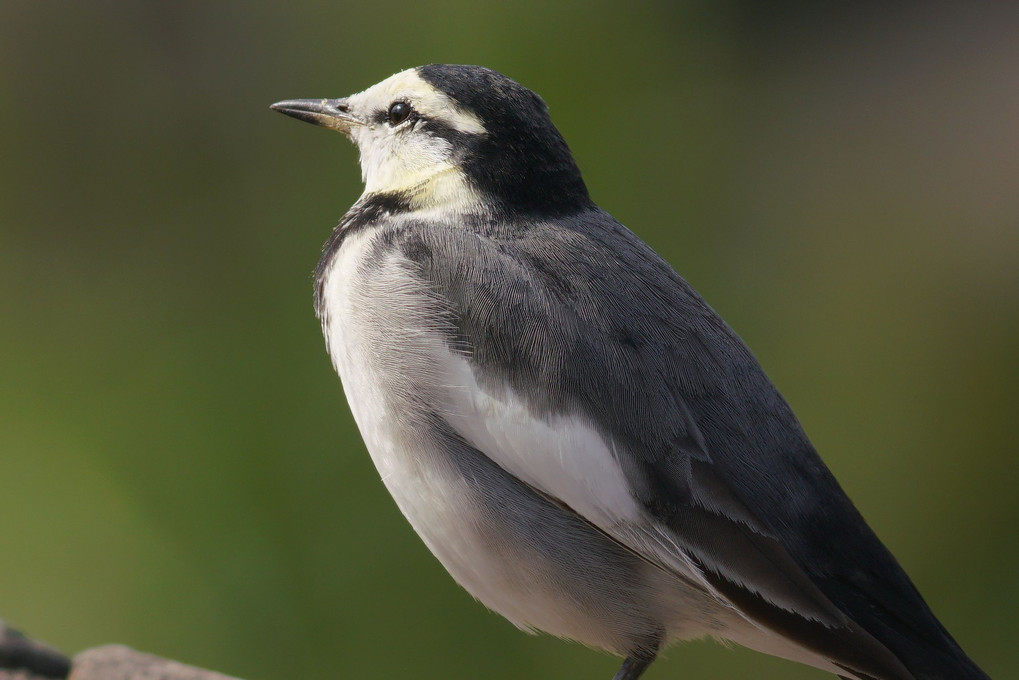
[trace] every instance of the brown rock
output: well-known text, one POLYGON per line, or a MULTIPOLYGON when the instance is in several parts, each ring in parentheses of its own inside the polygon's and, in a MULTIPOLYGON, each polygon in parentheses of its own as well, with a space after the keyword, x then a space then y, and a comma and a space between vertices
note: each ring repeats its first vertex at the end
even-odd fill
POLYGON ((123 645, 110 645, 87 650, 74 656, 72 670, 68 680, 239 680, 232 677, 147 654, 141 653, 123 645))

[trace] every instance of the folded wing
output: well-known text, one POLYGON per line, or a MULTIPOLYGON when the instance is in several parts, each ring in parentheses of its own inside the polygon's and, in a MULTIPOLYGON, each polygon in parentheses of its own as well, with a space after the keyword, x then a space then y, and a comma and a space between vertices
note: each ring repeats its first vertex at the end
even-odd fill
MULTIPOLYGON (((456 398, 443 415, 454 430, 508 472, 587 520, 623 546, 680 578, 696 581, 758 625, 781 634, 846 669, 846 676, 901 680, 913 678, 899 659, 832 596, 831 580, 852 583, 857 564, 840 564, 836 535, 806 544, 827 528, 848 528, 846 554, 863 547, 855 559, 893 560, 866 527, 813 450, 791 412, 741 341, 669 266, 605 213, 595 212, 529 235, 525 228, 490 233, 417 223, 397 235, 411 274, 422 278, 448 309, 448 347, 456 356, 448 379, 456 398), (813 559, 812 573, 801 567, 805 553, 813 559)), ((880 608, 863 593, 864 609, 880 608)))

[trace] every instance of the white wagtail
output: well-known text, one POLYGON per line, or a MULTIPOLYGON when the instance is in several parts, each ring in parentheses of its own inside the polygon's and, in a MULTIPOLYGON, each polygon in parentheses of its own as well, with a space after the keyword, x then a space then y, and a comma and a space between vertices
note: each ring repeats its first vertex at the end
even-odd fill
POLYGON ((615 680, 637 679, 669 641, 711 636, 858 680, 986 679, 937 620, 894 558, 875 536, 816 453, 791 410, 742 341, 661 257, 592 201, 569 149, 536 94, 495 71, 475 66, 429 65, 401 72, 349 98, 281 101, 272 109, 344 133, 358 146, 365 191, 328 238, 315 273, 315 302, 328 348, 361 434, 386 486, 413 527, 453 577, 476 598, 523 629, 543 631, 625 656, 615 680))

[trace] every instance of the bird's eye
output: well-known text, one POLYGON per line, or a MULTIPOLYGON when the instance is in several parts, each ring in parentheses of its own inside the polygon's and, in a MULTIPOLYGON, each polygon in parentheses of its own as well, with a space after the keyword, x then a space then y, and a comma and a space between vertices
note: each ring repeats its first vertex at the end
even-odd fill
POLYGON ((390 107, 388 111, 388 121, 391 126, 395 126, 405 121, 410 115, 412 111, 411 106, 404 102, 394 102, 390 107))

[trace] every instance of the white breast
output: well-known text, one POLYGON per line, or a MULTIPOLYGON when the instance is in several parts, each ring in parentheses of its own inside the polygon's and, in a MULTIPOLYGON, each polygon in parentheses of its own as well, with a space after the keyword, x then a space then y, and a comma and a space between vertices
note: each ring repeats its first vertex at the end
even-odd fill
POLYGON ((464 437, 506 471, 569 506, 598 526, 609 527, 621 520, 638 521, 640 515, 613 450, 590 425, 575 417, 557 417, 547 422, 534 416, 508 386, 494 394, 480 388, 468 360, 451 352, 445 342, 441 306, 421 282, 410 275, 409 263, 394 251, 370 262, 366 260, 371 237, 362 232, 350 236, 338 253, 325 281, 323 325, 330 354, 343 383, 352 412, 375 462, 398 502, 409 490, 392 488, 406 475, 405 449, 416 444, 411 424, 423 401, 442 416, 464 437))
POLYGON ((421 366, 429 366, 421 360, 440 349, 440 341, 425 332, 436 324, 434 315, 429 319, 429 304, 420 284, 409 277, 397 254, 389 253, 381 259, 369 260, 372 232, 360 232, 349 236, 341 246, 326 274, 323 289, 322 324, 328 350, 335 368, 341 378, 350 408, 376 466, 399 503, 405 494, 398 486, 408 474, 405 450, 413 433, 412 395, 417 383, 430 378, 421 366))
MULTIPOLYGON (((449 464, 448 452, 435 450, 436 441, 420 434, 430 426, 421 416, 425 406, 438 411, 477 446, 497 451, 491 458, 509 472, 542 489, 545 475, 554 489, 584 506, 584 497, 599 493, 618 498, 618 488, 607 488, 598 476, 585 472, 576 454, 580 441, 552 441, 560 450, 556 457, 544 459, 550 443, 540 441, 543 432, 530 430, 525 409, 517 410, 521 423, 508 423, 496 402, 488 403, 471 375, 469 364, 446 347, 437 301, 413 276, 397 252, 369 261, 372 234, 355 233, 343 243, 324 280, 323 326, 333 363, 341 377, 350 408, 383 481, 412 526, 455 579, 476 598, 522 628, 536 628, 608 649, 622 649, 622 625, 611 617, 593 615, 590 602, 581 605, 563 584, 562 566, 544 561, 525 544, 517 544, 489 521, 493 508, 477 508, 478 494, 449 464), (530 455, 530 463, 514 464, 514 455, 530 455), (516 431, 521 434, 506 438, 503 433, 516 431)), ((603 444, 591 452, 605 459, 589 468, 606 473, 613 484, 622 484, 621 474, 603 444)), ((642 577, 635 575, 625 587, 641 588, 642 577)))
POLYGON ((397 252, 389 251, 379 256, 372 254, 372 233, 353 233, 342 245, 326 275, 323 292, 323 327, 332 361, 341 378, 350 407, 369 452, 389 492, 421 538, 461 585, 483 602, 519 625, 526 625, 532 621, 505 592, 505 559, 491 553, 491 540, 482 536, 470 490, 448 463, 447 452, 438 450, 435 438, 429 438, 425 407, 446 411, 445 398, 452 355, 444 344, 436 302, 420 282, 409 275, 408 264, 397 252))

